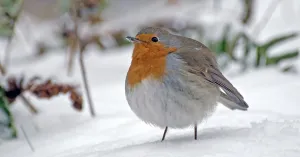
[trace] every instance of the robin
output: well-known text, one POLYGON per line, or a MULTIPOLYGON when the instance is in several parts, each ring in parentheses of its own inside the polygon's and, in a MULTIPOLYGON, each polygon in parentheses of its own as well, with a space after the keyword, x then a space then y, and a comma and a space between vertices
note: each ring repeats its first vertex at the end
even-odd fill
POLYGON ((167 30, 160 28, 147 27, 143 29, 134 37, 125 37, 130 41, 134 43, 134 47, 131 64, 127 73, 125 87, 126 98, 131 109, 140 119, 147 123, 165 129, 161 141, 165 139, 168 128, 185 128, 190 126, 194 126, 194 139, 197 140, 197 124, 198 124, 213 113, 216 107, 218 102, 232 110, 236 109, 246 111, 248 106, 243 97, 239 92, 224 76, 219 69, 214 55, 205 45, 198 41, 173 34, 167 30))

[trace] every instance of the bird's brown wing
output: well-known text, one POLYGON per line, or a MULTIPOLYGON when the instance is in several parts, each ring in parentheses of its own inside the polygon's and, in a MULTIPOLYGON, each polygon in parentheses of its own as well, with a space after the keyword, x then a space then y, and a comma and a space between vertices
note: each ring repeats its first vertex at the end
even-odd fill
POLYGON ((212 52, 207 48, 204 46, 200 47, 202 48, 189 48, 187 47, 178 49, 175 53, 184 61, 189 72, 193 73, 201 77, 202 77, 209 82, 217 86, 222 89, 221 99, 222 103, 225 102, 226 104, 223 104, 226 106, 232 109, 234 109, 247 110, 248 106, 249 105, 245 102, 243 97, 239 92, 224 76, 220 71, 217 63, 216 58, 212 52), (227 104, 230 103, 230 102, 233 104, 227 104))

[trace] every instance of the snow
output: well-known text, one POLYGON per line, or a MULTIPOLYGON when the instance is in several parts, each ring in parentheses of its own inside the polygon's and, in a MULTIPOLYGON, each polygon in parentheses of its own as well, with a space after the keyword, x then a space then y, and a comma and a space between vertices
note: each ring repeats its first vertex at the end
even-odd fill
MULTIPOLYGON (((37 115, 31 115, 21 102, 17 101, 11 108, 18 128, 20 137, 17 139, 0 143, 0 157, 112 157, 116 156, 129 157, 133 156, 148 157, 185 157, 189 156, 218 157, 231 157, 235 156, 252 157, 298 157, 300 152, 300 132, 299 95, 300 83, 298 74, 283 73, 274 67, 264 68, 257 70, 252 70, 244 74, 235 77, 228 72, 225 74, 243 95, 250 107, 248 111, 232 111, 220 105, 212 116, 198 127, 198 141, 193 140, 193 129, 174 130, 170 129, 164 142, 160 142, 164 130, 147 125, 137 118, 130 109, 125 98, 124 82, 127 70, 130 64, 132 45, 124 48, 115 48, 97 53, 92 47, 85 56, 85 60, 92 96, 95 106, 97 117, 92 119, 89 114, 86 99, 83 112, 77 112, 72 108, 67 96, 59 96, 50 100, 38 100, 33 96, 26 94, 41 113, 37 115), (22 125, 36 151, 32 152, 20 130, 22 125)), ((56 50, 41 58, 32 60, 20 60, 29 55, 25 53, 21 58, 19 53, 13 55, 13 66, 9 67, 12 74, 24 73, 28 77, 41 73, 44 78, 51 77, 63 81, 80 84, 81 78, 78 60, 76 60, 74 75, 70 78, 66 76, 65 54, 63 50, 56 50)), ((258 39, 263 41, 274 35, 294 30, 299 31, 299 25, 288 19, 298 19, 294 9, 290 9, 289 17, 285 23, 280 22, 281 18, 278 13, 283 9, 277 9, 276 13, 258 39)), ((257 13, 261 15, 271 0, 260 2, 257 13)), ((299 38, 291 44, 282 45, 282 49, 294 46, 298 49, 299 38)), ((17 46, 13 52, 21 51, 25 47, 17 46)), ((300 68, 300 59, 293 62, 300 68)), ((254 20, 258 20, 259 15, 255 15, 254 20)), ((4 47, 4 42, 0 42, 0 47, 4 47)), ((283 5, 286 10, 287 4, 283 5)))

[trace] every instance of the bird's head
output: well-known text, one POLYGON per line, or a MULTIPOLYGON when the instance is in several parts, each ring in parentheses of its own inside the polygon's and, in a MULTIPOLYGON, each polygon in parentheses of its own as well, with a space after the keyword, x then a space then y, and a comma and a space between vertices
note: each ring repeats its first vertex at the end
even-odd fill
POLYGON ((133 54, 133 58, 138 58, 145 57, 149 58, 165 56, 171 53, 184 46, 190 46, 197 47, 201 46, 199 42, 192 39, 176 35, 171 33, 168 30, 160 28, 148 27, 139 31, 135 37, 127 36, 126 39, 134 43, 135 48, 133 54))

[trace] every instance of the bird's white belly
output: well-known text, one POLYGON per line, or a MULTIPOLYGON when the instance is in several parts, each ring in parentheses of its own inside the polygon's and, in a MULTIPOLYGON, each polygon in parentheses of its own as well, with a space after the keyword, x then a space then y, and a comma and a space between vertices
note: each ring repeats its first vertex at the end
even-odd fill
POLYGON ((149 78, 144 80, 133 88, 126 86, 126 96, 130 107, 135 114, 141 119, 147 123, 163 128, 167 126, 173 128, 182 128, 190 126, 201 122, 203 119, 212 114, 217 104, 217 101, 219 97, 219 90, 215 87, 210 86, 206 86, 200 87, 203 85, 198 80, 194 80, 190 82, 186 83, 181 80, 174 80, 175 77, 164 78, 164 81, 156 80, 149 78))

